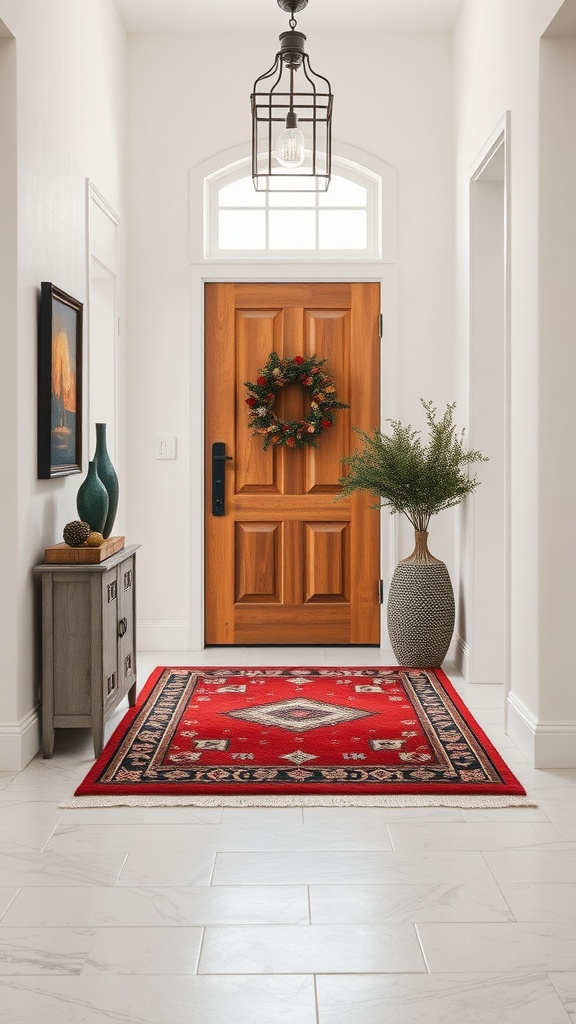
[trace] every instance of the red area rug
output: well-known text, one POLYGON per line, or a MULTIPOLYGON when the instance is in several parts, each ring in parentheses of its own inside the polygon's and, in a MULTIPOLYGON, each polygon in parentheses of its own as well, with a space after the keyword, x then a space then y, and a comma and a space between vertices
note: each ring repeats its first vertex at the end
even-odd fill
POLYGON ((129 711, 75 795, 104 803, 294 803, 449 804, 461 807, 526 803, 522 787, 467 710, 442 671, 389 668, 316 668, 157 668, 148 681, 135 708, 129 711))

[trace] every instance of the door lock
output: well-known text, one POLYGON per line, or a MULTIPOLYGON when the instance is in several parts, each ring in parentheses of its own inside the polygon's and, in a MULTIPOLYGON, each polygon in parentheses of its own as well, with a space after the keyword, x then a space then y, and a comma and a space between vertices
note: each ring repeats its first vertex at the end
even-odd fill
POLYGON ((232 459, 232 456, 225 455, 225 442, 214 442, 212 445, 212 516, 225 516, 225 461, 232 459))

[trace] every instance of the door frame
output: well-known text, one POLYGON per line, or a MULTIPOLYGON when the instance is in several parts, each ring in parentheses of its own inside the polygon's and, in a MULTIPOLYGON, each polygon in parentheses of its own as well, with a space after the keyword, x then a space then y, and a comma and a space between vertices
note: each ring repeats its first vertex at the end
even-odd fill
MULTIPOLYGON (((205 409, 204 376, 205 367, 204 306, 204 287, 207 282, 261 282, 278 283, 299 282, 342 283, 358 281, 380 284, 383 327, 381 358, 381 382, 380 424, 397 415, 397 391, 398 297, 396 264, 384 264, 370 260, 350 262, 326 263, 320 261, 291 263, 219 263, 209 267, 205 262, 190 265, 191 328, 191 352, 196 355, 190 374, 190 436, 198 439, 198 443, 190 448, 190 480, 199 483, 198 487, 192 486, 190 496, 190 606, 188 646, 190 650, 203 650, 205 633, 204 554, 205 535, 204 524, 205 479, 204 462, 204 413, 205 409), (193 612, 200 608, 200 616, 193 612)), ((395 518, 382 511, 380 524, 381 554, 380 573, 386 593, 398 556, 398 532, 395 518)), ((390 649, 384 604, 381 610, 380 649, 390 649)))
POLYGON ((511 292, 511 227, 510 112, 506 110, 469 169, 468 194, 469 265, 468 286, 469 292, 467 316, 468 339, 466 353, 467 366, 466 399, 468 406, 468 434, 471 445, 482 445, 477 436, 478 411, 484 407, 492 394, 492 389, 476 372, 476 359, 482 335, 476 306, 482 286, 482 245, 480 240, 479 221, 481 216, 485 229, 486 216, 479 213, 482 185, 498 184, 500 192, 497 230, 499 237, 501 267, 498 328, 493 330, 492 352, 493 368, 501 392, 502 406, 499 410, 503 427, 502 445, 499 453, 501 475, 497 485, 496 497, 503 509, 503 561, 500 578, 500 593, 503 609, 501 678, 485 678, 477 671, 479 625, 488 599, 478 584, 482 521, 481 514, 475 501, 466 504, 463 514, 466 518, 467 534, 466 549, 460 553, 466 564, 466 591, 464 597, 467 607, 466 638, 458 637, 456 642, 457 666, 467 680, 473 683, 496 682, 503 684, 505 697, 505 713, 507 717, 511 670, 511 292))

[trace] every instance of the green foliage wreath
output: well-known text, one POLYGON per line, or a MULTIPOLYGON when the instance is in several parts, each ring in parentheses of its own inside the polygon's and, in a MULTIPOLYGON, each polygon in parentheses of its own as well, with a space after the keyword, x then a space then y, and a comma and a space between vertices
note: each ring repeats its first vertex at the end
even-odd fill
POLYGON ((250 409, 249 424, 252 429, 252 435, 262 435, 264 452, 271 445, 280 447, 285 446, 292 448, 317 447, 316 438, 324 431, 333 426, 335 409, 348 408, 346 404, 337 401, 333 377, 321 369, 326 360, 318 360, 316 355, 306 357, 298 355, 291 359, 281 359, 275 352, 271 352, 266 363, 259 372, 256 382, 244 382, 249 394, 246 403, 250 409), (310 397, 310 414, 306 419, 281 421, 274 411, 276 397, 281 388, 292 383, 299 383, 308 389, 310 397))

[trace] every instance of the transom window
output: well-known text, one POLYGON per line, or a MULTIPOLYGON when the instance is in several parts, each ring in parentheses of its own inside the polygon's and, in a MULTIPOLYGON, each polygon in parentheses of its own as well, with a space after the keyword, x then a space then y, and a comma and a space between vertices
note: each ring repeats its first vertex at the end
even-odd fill
POLYGON ((205 178, 206 216, 205 257, 316 257, 381 257, 381 180, 379 176, 347 161, 333 158, 334 173, 327 192, 310 193, 296 192, 255 192, 247 160, 205 178))

